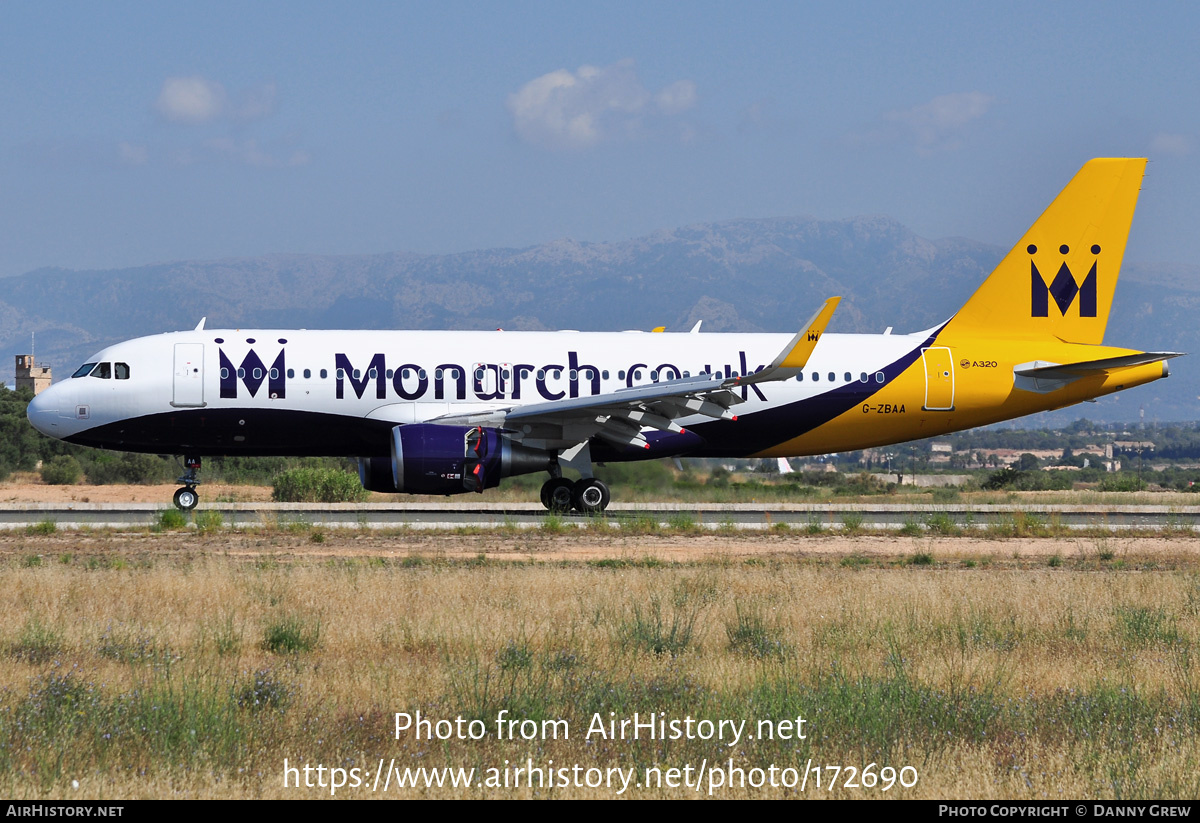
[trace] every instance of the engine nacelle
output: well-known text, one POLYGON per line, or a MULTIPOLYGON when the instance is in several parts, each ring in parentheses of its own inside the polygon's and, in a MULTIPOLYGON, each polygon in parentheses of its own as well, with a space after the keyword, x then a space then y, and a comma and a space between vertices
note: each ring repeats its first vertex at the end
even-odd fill
POLYGON ((472 491, 479 492, 498 485, 502 477, 547 470, 554 459, 550 453, 533 449, 511 441, 496 429, 432 424, 410 424, 393 427, 391 434, 390 457, 359 458, 360 481, 369 491, 448 495, 472 491))

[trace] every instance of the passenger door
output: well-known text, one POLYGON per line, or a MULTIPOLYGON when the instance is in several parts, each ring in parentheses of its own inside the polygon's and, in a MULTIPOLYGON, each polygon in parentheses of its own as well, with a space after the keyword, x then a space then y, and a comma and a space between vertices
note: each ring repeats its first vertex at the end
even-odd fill
POLYGON ((178 407, 205 407, 203 395, 203 361, 204 345, 199 343, 177 343, 174 347, 174 387, 172 405, 178 407))

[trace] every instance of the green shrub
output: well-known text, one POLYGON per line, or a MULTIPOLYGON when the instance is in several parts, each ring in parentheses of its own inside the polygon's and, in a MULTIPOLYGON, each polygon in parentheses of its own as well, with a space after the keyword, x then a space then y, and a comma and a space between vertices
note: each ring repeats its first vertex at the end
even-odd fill
POLYGON ((184 528, 187 524, 187 519, 183 512, 173 508, 164 510, 159 514, 155 529, 158 531, 171 531, 184 528))
POLYGON ((47 519, 26 527, 26 534, 31 535, 48 535, 56 533, 57 529, 57 525, 55 521, 47 519))
POLYGON ((220 530, 223 525, 223 518, 220 512, 216 511, 202 511, 196 513, 194 518, 198 534, 208 534, 220 530))
POLYGON ((336 469, 300 467, 284 471, 275 477, 272 499, 277 502, 298 502, 321 503, 358 502, 366 500, 369 494, 360 484, 357 476, 336 469))
POLYGON ((83 471, 77 459, 70 455, 60 455, 45 462, 42 467, 41 474, 43 482, 52 485, 73 485, 79 482, 83 475, 83 471))
POLYGON ((739 601, 735 605, 735 619, 726 623, 726 631, 730 650, 734 653, 757 658, 784 657, 787 650, 782 631, 777 625, 769 625, 762 608, 757 606, 744 606, 739 601))
POLYGON ((261 649, 277 654, 289 654, 313 651, 318 646, 320 635, 320 622, 311 622, 297 616, 289 615, 276 620, 265 628, 261 649))

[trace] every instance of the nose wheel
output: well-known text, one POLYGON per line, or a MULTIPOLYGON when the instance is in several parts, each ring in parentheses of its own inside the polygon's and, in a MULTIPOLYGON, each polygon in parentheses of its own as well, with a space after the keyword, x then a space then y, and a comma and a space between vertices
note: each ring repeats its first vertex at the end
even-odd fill
POLYGON ((183 511, 189 511, 197 505, 199 498, 198 494, 195 488, 191 487, 182 487, 175 492, 173 498, 174 505, 179 509, 183 511))
POLYGON ((182 511, 189 511, 195 508, 199 501, 199 495, 195 488, 199 483, 198 473, 201 466, 201 460, 197 457, 190 457, 184 456, 184 474, 177 480, 184 485, 174 493, 173 500, 174 505, 182 511))

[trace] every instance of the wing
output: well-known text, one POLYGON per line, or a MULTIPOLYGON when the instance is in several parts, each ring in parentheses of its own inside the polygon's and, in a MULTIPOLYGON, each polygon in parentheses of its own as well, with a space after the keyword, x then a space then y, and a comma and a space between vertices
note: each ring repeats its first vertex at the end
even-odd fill
POLYGON ((742 386, 791 379, 804 367, 820 339, 841 298, 834 297, 827 300, 768 366, 752 374, 729 378, 707 374, 625 388, 598 395, 523 405, 470 414, 447 415, 428 421, 432 423, 495 426, 510 430, 518 440, 543 444, 552 448, 565 448, 597 437, 617 446, 651 448, 642 430, 647 429, 676 433, 686 432, 676 421, 687 417, 700 416, 715 419, 737 420, 732 407, 744 401, 735 390, 742 386))

